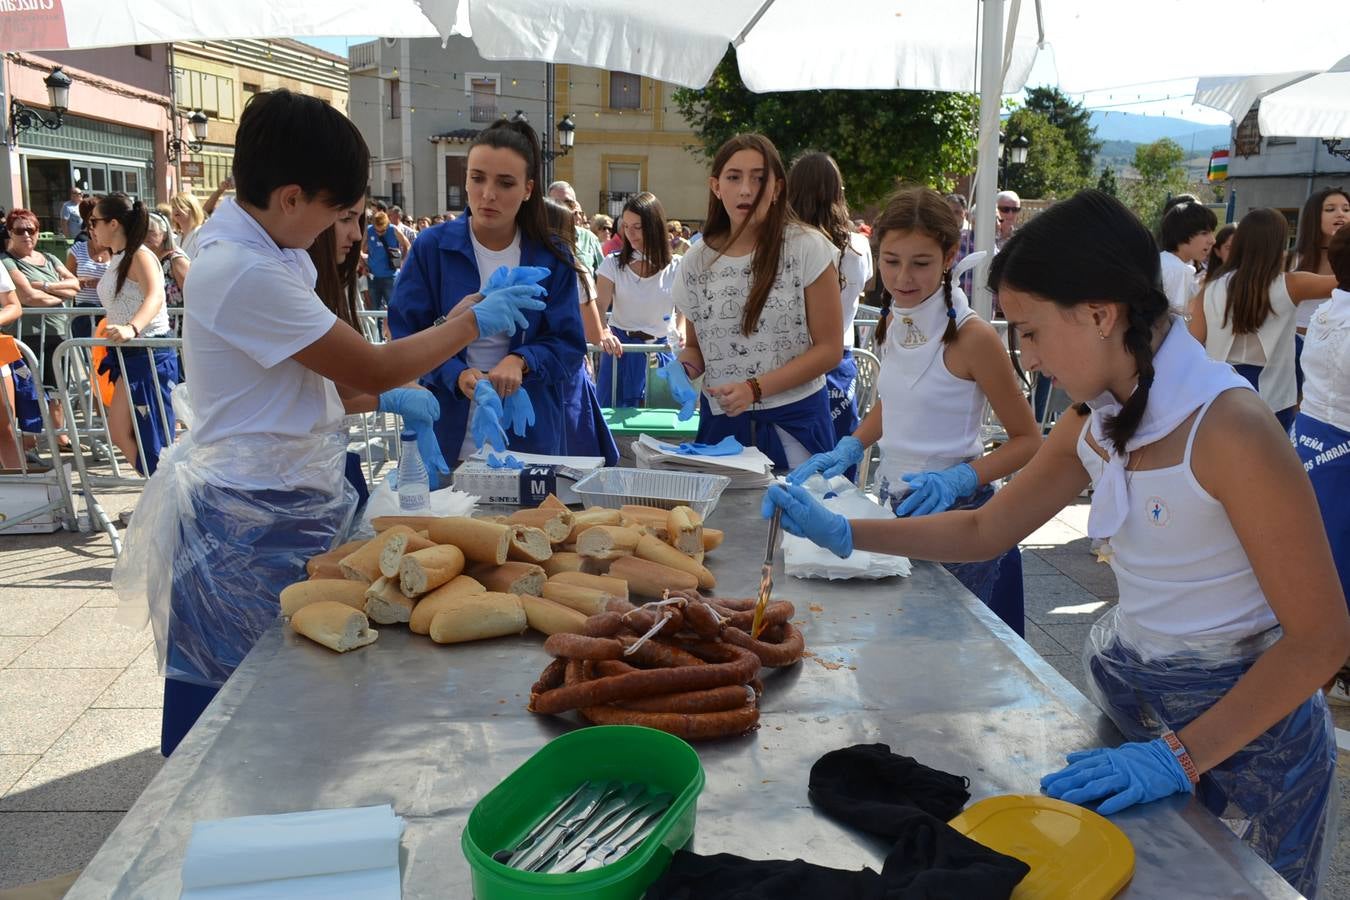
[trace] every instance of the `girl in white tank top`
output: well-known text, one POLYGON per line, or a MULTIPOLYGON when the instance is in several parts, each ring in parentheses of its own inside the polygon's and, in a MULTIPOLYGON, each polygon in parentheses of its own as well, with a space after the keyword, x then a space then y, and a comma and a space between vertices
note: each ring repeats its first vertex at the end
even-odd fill
POLYGON ((1297 889, 1310 897, 1316 891, 1335 769, 1335 742, 1321 688, 1350 652, 1350 621, 1314 499, 1299 460, 1266 405, 1229 365, 1209 358, 1169 309, 1160 285, 1158 254, 1150 232, 1118 201, 1097 191, 1085 191, 1044 211, 1018 232, 995 259, 989 280, 1021 341, 1023 367, 1051 375, 1081 407, 1061 420, 1021 475, 980 509, 921 518, 850 522, 826 510, 799 486, 771 486, 763 508, 783 510, 782 527, 845 556, 855 548, 942 560, 983 559, 1016 544, 1095 484, 1088 534, 1107 539, 1121 602, 1096 625, 1085 653, 1094 695, 1130 743, 1072 754, 1067 767, 1042 779, 1043 791, 1074 803, 1096 803, 1104 816, 1173 794, 1192 792, 1297 889))
MULTIPOLYGON (((1011 361, 994 329, 975 314, 960 287, 954 287, 952 269, 959 243, 960 223, 940 194, 928 188, 908 188, 894 195, 873 225, 879 241, 879 274, 887 290, 876 338, 882 362, 876 402, 852 435, 842 438, 831 452, 816 455, 789 475, 789 482, 800 483, 818 471, 831 478, 860 463, 868 445, 877 444, 882 452, 876 483, 880 500, 899 516, 920 516, 955 508, 975 508, 993 495, 991 484, 1024 466, 1040 444, 1039 432, 1011 361), (981 422, 986 397, 1009 434, 1007 443, 985 456, 981 422)), ((1020 635, 1023 631, 1020 577, 1009 595, 993 601, 1002 553, 976 563, 952 563, 947 568, 1020 635)))

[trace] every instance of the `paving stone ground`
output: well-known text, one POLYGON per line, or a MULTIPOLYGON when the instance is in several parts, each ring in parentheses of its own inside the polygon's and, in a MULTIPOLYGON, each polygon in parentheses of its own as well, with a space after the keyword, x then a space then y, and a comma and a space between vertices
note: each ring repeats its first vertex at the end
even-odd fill
MULTIPOLYGON (((157 676, 150 632, 135 633, 113 622, 116 602, 109 583, 113 557, 107 536, 61 533, 29 536, 0 535, 0 890, 83 868, 162 765, 158 750, 162 682, 157 676)), ((1085 534, 1086 504, 1068 508, 1024 543, 1028 643, 1081 691, 1085 689, 1080 652, 1092 622, 1115 603, 1115 584, 1108 569, 1094 560, 1085 534)), ((1339 765, 1340 837, 1323 897, 1350 897, 1350 752, 1342 752, 1339 765)), ((101 493, 103 504, 113 515, 135 504, 136 491, 101 493)), ((1337 725, 1350 731, 1350 711, 1336 709, 1337 725)))

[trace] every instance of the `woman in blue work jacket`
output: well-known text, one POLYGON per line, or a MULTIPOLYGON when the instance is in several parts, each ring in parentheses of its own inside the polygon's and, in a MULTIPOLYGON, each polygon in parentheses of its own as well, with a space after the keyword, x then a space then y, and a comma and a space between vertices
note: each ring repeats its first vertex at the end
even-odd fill
POLYGON ((539 138, 526 121, 501 119, 474 138, 467 155, 467 215, 421 232, 398 281, 389 314, 389 329, 395 339, 428 328, 467 297, 479 293, 502 266, 514 277, 527 277, 546 287, 546 309, 528 314, 528 326, 514 335, 479 339, 421 379, 442 405, 435 431, 446 459, 465 459, 487 439, 494 444, 502 437, 512 450, 557 455, 566 452, 562 388, 581 363, 586 344, 578 308, 577 275, 571 254, 550 232, 545 214, 539 138), (502 433, 503 408, 513 430, 509 437, 502 433))

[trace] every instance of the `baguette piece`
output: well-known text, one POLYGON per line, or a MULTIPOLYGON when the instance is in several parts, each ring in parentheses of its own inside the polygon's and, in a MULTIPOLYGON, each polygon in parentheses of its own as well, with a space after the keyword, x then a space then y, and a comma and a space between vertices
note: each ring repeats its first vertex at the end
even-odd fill
POLYGON ((543 509, 553 509, 570 511, 569 507, 564 503, 555 495, 550 493, 540 504, 538 508, 543 509))
POLYGON ((483 584, 488 591, 516 594, 525 594, 540 595, 546 576, 542 567, 531 563, 512 561, 499 566, 490 566, 481 563, 470 568, 469 574, 483 584))
POLYGON ((435 545, 403 556, 399 564, 397 575, 401 591, 408 598, 418 598, 448 582, 463 572, 466 562, 464 554, 458 547, 451 545, 435 545))
POLYGON ((381 575, 387 578, 397 578, 399 573, 399 564, 404 555, 433 547, 437 545, 426 537, 426 532, 405 533, 400 527, 395 527, 386 532, 391 535, 385 542, 380 555, 378 564, 381 575))
POLYGON ((644 526, 648 532, 665 541, 667 534, 668 516, 669 510, 661 508, 642 505, 626 504, 621 506, 621 512, 627 523, 632 523, 644 526))
POLYGON ((597 575, 578 572, 565 572, 550 576, 549 581, 557 583, 570 584, 585 587, 604 592, 620 599, 628 599, 629 587, 627 581, 620 577, 615 576, 597 575))
POLYGON ((311 558, 306 564, 306 571, 309 578, 344 578, 339 565, 342 559, 364 546, 366 540, 355 540, 343 544, 327 552, 311 558))
POLYGON ((343 652, 372 643, 377 639, 378 633, 370 628, 368 619, 364 613, 345 604, 333 601, 321 601, 302 608, 291 619, 291 626, 295 631, 336 652, 343 652))
POLYGON ((583 613, 567 606, 548 599, 525 594, 519 597, 524 608, 529 626, 535 630, 548 635, 560 633, 581 633, 588 617, 583 613))
POLYGON ((613 559, 619 556, 632 555, 642 535, 634 529, 620 526, 597 525, 581 533, 577 541, 577 554, 584 558, 613 559))
POLYGON ((367 585, 346 579, 313 579, 290 585, 282 590, 279 598, 282 616, 289 617, 302 608, 313 603, 327 601, 337 602, 358 610, 364 609, 367 585))
POLYGON ((661 599, 666 590, 693 590, 699 587, 699 578, 689 572, 637 557, 630 557, 612 562, 610 569, 611 577, 625 578, 630 592, 635 595, 657 599, 661 599))
POLYGON ((702 536, 703 544, 703 550, 708 553, 720 546, 724 538, 724 532, 719 529, 715 529, 704 527, 702 536))
POLYGON ((462 603, 467 597, 486 592, 486 588, 472 577, 461 575, 422 598, 413 609, 409 622, 409 627, 412 632, 418 634, 428 634, 431 621, 437 613, 462 603))
POLYGON ((383 576, 380 565, 384 548, 391 540, 400 535, 413 538, 417 537, 416 532, 406 525, 396 525, 384 532, 378 534, 360 548, 342 559, 339 564, 347 578, 369 584, 383 576))
POLYGON ((702 518, 689 506, 675 506, 667 515, 667 539, 670 544, 683 553, 692 557, 700 557, 704 553, 702 518))
POLYGON ((507 518, 508 524, 529 526, 543 531, 552 545, 560 544, 567 540, 573 525, 573 513, 565 508, 561 510, 544 508, 518 510, 507 518))
POLYGON ((442 517, 428 516, 383 516, 373 518, 370 523, 377 534, 382 533, 398 525, 403 525, 420 532, 426 531, 442 517))
POLYGON ((557 582, 546 582, 542 589, 542 596, 546 599, 578 611, 588 616, 595 615, 606 611, 608 601, 614 598, 611 594, 587 587, 557 582))
POLYGON ((528 625, 526 614, 519 598, 513 594, 489 592, 468 596, 461 604, 437 613, 431 621, 428 635, 437 643, 456 643, 523 633, 528 625))
POLYGON ((530 563, 539 563, 551 557, 553 551, 551 542, 547 534, 541 529, 530 526, 516 524, 508 526, 510 533, 510 540, 507 559, 530 563))
POLYGON ((636 556, 696 575, 700 589, 707 590, 714 588, 717 580, 706 567, 685 555, 671 546, 650 535, 644 535, 639 541, 635 550, 636 556))
POLYGON ((623 525, 623 517, 620 511, 606 508, 593 508, 573 514, 573 527, 565 542, 575 543, 582 532, 597 525, 623 525))
POLYGON ((549 559, 540 563, 549 577, 566 572, 577 572, 580 568, 581 559, 576 552, 554 551, 549 559))
POLYGON ((369 619, 375 623, 385 625, 409 622, 417 600, 406 597, 399 588, 398 578, 380 578, 367 589, 364 610, 369 619))
POLYGON ((430 539, 439 544, 451 544, 458 547, 468 560, 499 565, 506 562, 513 529, 506 525, 465 517, 443 517, 434 520, 428 528, 430 539))

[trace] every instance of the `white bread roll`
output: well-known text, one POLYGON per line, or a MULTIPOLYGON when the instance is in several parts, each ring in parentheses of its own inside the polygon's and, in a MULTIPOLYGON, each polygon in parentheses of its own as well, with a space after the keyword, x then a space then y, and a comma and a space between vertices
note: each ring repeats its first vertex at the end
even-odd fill
POLYGON ((637 530, 620 526, 602 526, 591 527, 580 534, 577 540, 577 554, 583 558, 610 559, 632 554, 642 536, 637 530))
POLYGON ((573 514, 573 526, 566 542, 575 543, 581 533, 590 528, 599 525, 621 525, 623 517, 619 510, 603 508, 593 508, 573 514))
POLYGON ((701 517, 688 506, 677 506, 669 511, 667 518, 667 540, 674 548, 691 557, 701 557, 704 551, 702 534, 703 530, 701 517))
POLYGON ((545 571, 546 575, 550 577, 563 572, 575 572, 580 570, 581 559, 577 553, 555 550, 548 560, 543 561, 540 565, 545 571))
POLYGON ((417 538, 416 532, 407 526, 397 525, 384 532, 378 534, 360 548, 341 560, 340 565, 347 578, 369 584, 383 576, 380 567, 381 559, 385 546, 395 537, 401 535, 410 538, 417 538))
POLYGON ((521 595, 520 600, 524 608, 529 626, 533 629, 547 635, 562 633, 581 634, 588 615, 548 599, 527 595, 521 595))
POLYGON ((279 598, 282 616, 289 617, 302 608, 313 603, 328 601, 338 602, 357 610, 364 609, 366 592, 368 585, 345 579, 316 579, 290 585, 282 590, 279 598))
POLYGON ((371 629, 364 613, 345 604, 332 601, 321 601, 302 607, 291 619, 291 626, 295 631, 336 652, 345 652, 374 642, 377 638, 377 632, 371 629))
POLYGON ((469 574, 480 582, 490 591, 503 593, 540 595, 547 576, 541 566, 523 562, 509 562, 499 566, 475 565, 469 570, 469 574))
POLYGON ((569 507, 565 504, 555 495, 550 493, 539 505, 539 509, 554 509, 570 511, 569 507))
POLYGON ((613 595, 586 587, 570 584, 551 582, 545 582, 541 593, 544 598, 563 605, 589 616, 604 612, 609 600, 614 599, 613 595))
POLYGON ((416 601, 403 595, 399 588, 398 579, 380 578, 367 589, 364 611, 371 621, 384 625, 409 622, 416 601))
POLYGON ((425 536, 431 524, 438 521, 440 517, 430 516, 384 516, 371 519, 371 526, 376 533, 382 533, 396 526, 401 525, 411 528, 425 536))
POLYGON ((570 510, 564 509, 560 510, 541 508, 519 510, 508 517, 508 524, 528 526, 539 529, 544 532, 551 544, 559 544, 567 540, 573 526, 573 515, 570 510))
POLYGON ((339 564, 342 559, 365 545, 366 540, 356 540, 345 543, 330 551, 311 558, 306 564, 306 570, 308 577, 312 579, 323 578, 345 578, 339 564))
POLYGON ((499 565, 506 561, 512 530, 510 526, 467 517, 443 517, 434 520, 428 527, 430 538, 438 544, 450 544, 458 547, 468 560, 499 565))
POLYGON ((635 551, 636 556, 695 575, 700 589, 707 590, 714 588, 717 580, 706 567, 677 550, 673 547, 650 535, 644 535, 638 542, 635 551))
POLYGON ((470 596, 454 607, 437 613, 431 621, 429 634, 433 641, 444 644, 477 640, 522 633, 528 626, 527 616, 519 598, 512 594, 489 592, 470 596))
POLYGON ((550 582, 569 584, 604 592, 620 599, 627 599, 629 590, 627 582, 623 578, 604 575, 590 574, 579 572, 563 572, 549 577, 550 582))
POLYGON ((465 575, 460 575, 424 597, 414 607, 408 623, 411 631, 417 634, 428 634, 431 621, 437 613, 457 605, 470 595, 485 593, 486 589, 482 584, 473 578, 465 575))
POLYGON ((717 548, 723 542, 724 534, 723 530, 704 527, 703 532, 703 548, 706 553, 717 548))
POLYGON ((453 545, 434 545, 401 557, 397 574, 400 587, 404 595, 410 598, 418 598, 448 582, 463 572, 466 562, 463 552, 453 545))
POLYGON ((699 585, 698 578, 691 573, 637 557, 630 557, 614 561, 610 567, 610 577, 625 578, 630 592, 635 595, 657 599, 661 599, 666 590, 690 590, 697 589, 699 585))
POLYGON ((508 551, 508 559, 528 563, 540 563, 551 557, 554 548, 547 534, 542 529, 521 525, 510 525, 511 535, 508 551))
POLYGON ((404 555, 437 546, 422 533, 409 533, 397 527, 386 531, 389 535, 382 548, 378 563, 381 576, 397 579, 399 572, 399 564, 404 555))

